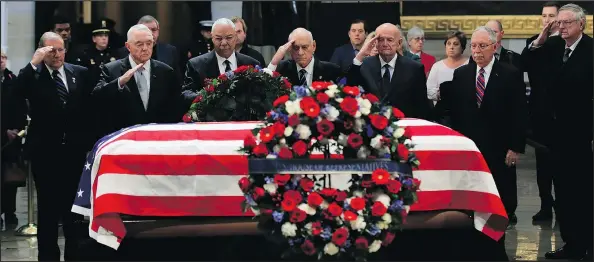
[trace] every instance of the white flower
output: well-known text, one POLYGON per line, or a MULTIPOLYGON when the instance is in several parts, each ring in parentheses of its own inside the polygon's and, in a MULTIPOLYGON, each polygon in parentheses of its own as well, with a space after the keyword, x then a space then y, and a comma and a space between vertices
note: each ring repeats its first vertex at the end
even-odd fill
POLYGON ((379 240, 375 240, 369 247, 369 253, 373 253, 378 251, 381 247, 381 243, 383 243, 379 240))
POLYGON ((309 235, 312 235, 312 224, 311 222, 307 224, 304 226, 304 227, 309 235))
POLYGON ((283 138, 279 140, 279 143, 282 145, 286 145, 286 140, 287 139, 283 138))
POLYGON ((363 128, 365 125, 365 121, 363 119, 359 118, 356 118, 354 122, 354 128, 353 126, 354 131, 358 133, 363 132, 363 128))
POLYGON ((358 216, 356 220, 350 221, 351 228, 354 230, 356 230, 360 231, 366 228, 366 223, 363 217, 364 216, 358 216))
POLYGON ((358 197, 363 197, 363 192, 359 190, 355 191, 353 191, 353 196, 358 197))
POLYGON ((382 193, 376 197, 375 201, 381 202, 383 204, 387 207, 389 207, 391 200, 390 202, 390 197, 387 195, 382 193))
POLYGON ((320 208, 324 210, 328 208, 329 207, 329 203, 328 202, 324 200, 320 205, 320 208))
POLYGON ((335 84, 328 86, 328 90, 337 90, 338 86, 335 84))
POLYGON ((296 129, 295 131, 299 134, 299 138, 302 139, 308 139, 311 135, 311 131, 308 125, 299 124, 296 129))
POLYGON ((404 210, 405 208, 406 213, 409 213, 410 209, 410 206, 408 205, 404 205, 404 210))
POLYGON ((388 229, 389 225, 389 224, 383 221, 378 222, 376 225, 378 228, 378 229, 383 230, 388 229))
POLYGON ((278 186, 277 184, 273 183, 268 183, 263 186, 263 187, 268 193, 272 195, 276 194, 276 193, 278 186))
POLYGON ((338 247, 334 244, 330 242, 331 243, 326 244, 326 246, 324 248, 324 253, 325 253, 332 256, 333 255, 337 254, 339 251, 338 247))
POLYGON ((394 138, 398 138, 402 137, 402 136, 405 132, 406 131, 402 128, 397 128, 395 132, 393 134, 394 138))
POLYGON ((287 126, 284 131, 284 135, 285 137, 289 137, 293 134, 294 130, 291 126, 287 126))
POLYGON ((411 146, 412 145, 412 141, 410 139, 406 139, 403 144, 406 146, 411 146))
POLYGON ((359 111, 362 115, 369 115, 371 111, 371 109, 369 108, 360 108, 359 111))
POLYGON ((260 214, 260 212, 258 208, 250 207, 251 210, 256 216, 260 214))
POLYGON ((386 154, 389 154, 390 152, 390 148, 386 146, 383 147, 379 149, 378 150, 378 155, 382 157, 386 154))
POLYGON ((278 157, 276 155, 270 154, 269 155, 268 154, 266 158, 269 159, 275 159, 278 157))
POLYGON ((280 151, 281 147, 279 145, 275 145, 273 148, 273 152, 278 154, 280 151))
POLYGON ((356 118, 360 118, 362 114, 361 111, 358 110, 355 114, 354 118, 355 117, 356 118))
POLYGON ((380 141, 384 138, 383 137, 382 135, 376 135, 372 140, 371 138, 370 145, 371 147, 376 149, 380 149, 382 146, 382 142, 380 141))
POLYGON ((283 224, 281 228, 282 235, 286 237, 292 237, 296 236, 297 227, 296 225, 289 222, 287 222, 283 224))
POLYGON ((357 158, 362 159, 367 159, 371 152, 366 146, 361 146, 357 153, 357 158))
POLYGON ((197 119, 198 121, 198 117, 196 112, 194 110, 191 114, 192 119, 196 121, 197 119))
POLYGON ((367 99, 359 98, 357 98, 358 105, 362 113, 365 115, 366 115, 370 113, 365 114, 362 109, 367 109, 366 112, 369 112, 372 106, 371 102, 367 99))
POLYGON ((382 218, 383 219, 385 223, 390 224, 392 222, 392 218, 391 214, 387 213, 383 215, 382 218))
POLYGON ((334 122, 338 117, 340 113, 336 108, 332 106, 328 106, 327 108, 328 114, 326 115, 326 119, 329 121, 334 122))
MULTIPOLYGON (((336 217, 335 220, 338 225, 341 226, 343 225, 343 219, 339 218, 341 217, 336 217)), ((342 214, 341 216, 343 216, 342 214)))
POLYGON ((337 142, 338 143, 343 146, 346 146, 347 144, 348 138, 345 134, 341 133, 340 132, 337 142))
POLYGON ((390 118, 392 115, 392 109, 389 107, 388 107, 385 112, 384 115, 386 118, 390 119, 390 118))
POLYGON ((328 95, 329 98, 334 98, 335 94, 339 92, 337 89, 328 89, 330 90, 326 90, 324 93, 327 95, 328 95))
POLYGON ((341 102, 345 99, 341 98, 336 98, 336 100, 335 98, 336 102, 341 103, 343 103, 341 102))
POLYGON ((273 75, 273 71, 267 68, 263 68, 265 69, 262 69, 262 71, 270 75, 271 77, 273 75))
POLYGON ((300 106, 300 100, 302 99, 298 99, 294 101, 290 101, 285 102, 285 110, 287 111, 288 115, 299 114, 300 114, 303 112, 300 106))
POLYGON ((313 207, 312 207, 305 203, 303 203, 299 205, 298 208, 306 213, 306 214, 311 215, 315 215, 316 213, 316 209, 313 207))

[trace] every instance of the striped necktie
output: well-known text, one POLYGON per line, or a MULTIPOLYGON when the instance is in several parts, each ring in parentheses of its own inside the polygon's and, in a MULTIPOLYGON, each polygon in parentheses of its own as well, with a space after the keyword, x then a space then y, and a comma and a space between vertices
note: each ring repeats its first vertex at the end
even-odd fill
POLYGON ((480 108, 481 105, 485 90, 485 80, 484 75, 485 71, 483 67, 479 70, 479 74, 476 81, 476 88, 477 100, 477 104, 480 108))
POLYGON ((52 73, 52 77, 57 87, 57 92, 60 99, 64 104, 66 104, 68 100, 68 91, 61 77, 61 75, 59 71, 55 69, 52 73))

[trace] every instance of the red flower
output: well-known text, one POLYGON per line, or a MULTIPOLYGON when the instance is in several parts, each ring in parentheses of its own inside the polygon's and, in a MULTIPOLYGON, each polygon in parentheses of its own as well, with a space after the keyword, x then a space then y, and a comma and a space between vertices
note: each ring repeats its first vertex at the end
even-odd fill
POLYGON ((252 148, 256 146, 257 144, 255 138, 254 139, 253 135, 247 135, 244 139, 244 147, 247 148, 252 148))
POLYGON ((342 207, 337 204, 337 203, 334 202, 328 206, 328 211, 332 216, 336 217, 341 215, 343 210, 342 207))
POLYGON ((347 137, 347 141, 348 145, 355 149, 358 149, 363 143, 363 138, 358 134, 352 133, 347 137))
POLYGON ((214 85, 210 84, 206 87, 205 88, 205 89, 207 93, 211 93, 214 92, 215 89, 214 85))
POLYGON ((357 112, 358 108, 358 103, 356 99, 351 97, 347 97, 343 99, 343 100, 340 104, 340 108, 345 112, 352 116, 355 116, 357 112))
POLYGON ((284 211, 288 212, 293 211, 296 207, 298 203, 298 202, 292 199, 286 198, 281 202, 281 206, 284 211))
POLYGON ((222 74, 217 78, 221 81, 225 81, 228 80, 228 76, 227 78, 226 74, 222 74))
POLYGON ((317 251, 313 243, 308 239, 307 238, 301 246, 301 250, 302 248, 303 253, 310 256, 316 254, 317 252, 317 251))
POLYGON ((369 188, 373 186, 373 181, 369 180, 363 180, 361 184, 361 186, 365 188, 369 188))
POLYGON ((395 234, 391 232, 387 232, 382 242, 382 246, 386 247, 386 246, 390 245, 393 241, 395 237, 395 234))
POLYGON ((369 94, 364 94, 363 97, 367 99, 373 104, 379 102, 379 100, 375 95, 368 93, 369 94))
POLYGON ((203 100, 203 96, 202 95, 198 95, 193 101, 193 103, 198 103, 202 101, 203 100))
POLYGON ((361 236, 355 240, 355 245, 357 249, 361 249, 366 250, 368 247, 368 241, 365 237, 361 236))
POLYGON ((334 125, 333 123, 326 119, 322 119, 321 121, 317 123, 317 129, 320 134, 326 136, 330 135, 334 130, 334 125))
POLYGON ((352 86, 347 86, 343 87, 343 92, 347 94, 352 96, 356 96, 360 94, 360 92, 359 88, 352 86))
POLYGON ((385 205, 380 202, 376 201, 373 205, 371 209, 372 215, 375 216, 380 216, 384 215, 387 211, 387 209, 385 205))
POLYGON ((283 84, 286 89, 290 89, 292 88, 292 84, 289 82, 287 78, 283 78, 282 80, 283 84))
POLYGON ((253 200, 257 200, 265 195, 265 191, 264 189, 260 187, 256 187, 255 189, 254 187, 253 196, 251 196, 255 199, 253 200))
POLYGON ((346 228, 342 227, 343 228, 339 228, 333 233, 332 238, 332 242, 338 246, 343 246, 347 239, 349 234, 348 230, 346 228))
POLYGON ((242 177, 238 182, 238 184, 243 193, 245 193, 247 192, 249 188, 251 183, 247 177, 242 177))
POLYGON ((343 201, 347 198, 347 193, 343 191, 337 191, 335 195, 336 195, 336 201, 342 202, 343 201))
POLYGON ((317 207, 321 205, 324 200, 318 193, 314 192, 310 193, 307 199, 308 204, 313 207, 317 207))
POLYGON ((306 219, 307 215, 305 212, 299 209, 294 209, 291 213, 290 218, 289 220, 293 223, 298 223, 303 221, 306 219))
POLYGON ((400 192, 402 185, 400 181, 396 180, 389 180, 387 184, 387 188, 390 193, 396 194, 400 192))
POLYGON ((190 114, 184 114, 183 119, 182 117, 183 122, 188 123, 192 122, 192 118, 190 114))
POLYGON ((267 143, 271 141, 274 137, 275 136, 275 132, 271 126, 263 128, 259 131, 260 139, 263 143, 267 143))
POLYGON ((352 199, 351 198, 350 205, 353 209, 357 211, 362 210, 365 208, 366 202, 363 198, 357 197, 356 197, 352 199))
POLYGON ((293 151, 299 156, 302 156, 306 154, 308 147, 306 143, 302 140, 299 140, 293 144, 292 147, 293 151))
POLYGON ((312 222, 312 234, 315 236, 320 235, 323 230, 321 226, 321 222, 319 221, 315 221, 317 222, 312 222))
POLYGON ((388 123, 388 119, 384 116, 376 114, 369 115, 369 117, 372 126, 373 126, 379 130, 383 130, 387 127, 388 123))
POLYGON ((334 197, 337 191, 336 189, 332 188, 323 188, 320 192, 321 195, 328 197, 334 197))
POLYGON ((290 149, 286 147, 282 147, 279 152, 278 155, 279 158, 284 159, 292 159, 293 157, 293 153, 290 149))
POLYGON ((276 99, 273 103, 273 107, 277 107, 281 105, 283 105, 289 100, 289 96, 288 95, 284 95, 276 99))
POLYGON ((272 128, 277 138, 278 137, 282 137, 284 135, 285 125, 279 121, 278 121, 274 124, 273 123, 272 128))
POLYGON ((387 184, 390 178, 390 175, 387 170, 381 168, 377 168, 379 169, 374 170, 372 174, 372 180, 378 185, 382 185, 387 184))
POLYGON ((328 88, 328 86, 332 85, 332 83, 331 82, 315 81, 313 81, 311 86, 314 90, 319 91, 324 90, 328 88))
POLYGON ((411 138, 412 137, 412 133, 411 128, 407 127, 405 127, 404 131, 405 129, 405 131, 403 135, 403 136, 407 138, 411 138))
POLYGON ((418 189, 420 187, 421 181, 419 179, 415 178, 413 178, 413 188, 418 189))
POLYGON ((319 106, 312 97, 304 97, 300 102, 300 106, 304 113, 308 116, 312 118, 313 118, 318 116, 320 112, 320 108, 319 106))
POLYGON ((312 180, 308 178, 302 178, 299 183, 300 183, 300 187, 305 191, 308 192, 312 191, 314 184, 313 180, 312 180))
POLYGON ((272 77, 278 77, 282 75, 278 72, 276 71, 275 71, 273 71, 272 77))
POLYGON ((244 72, 248 70, 250 66, 246 65, 241 65, 243 66, 239 66, 234 72, 235 73, 240 73, 244 72))
POLYGON ((357 219, 358 217, 359 216, 355 213, 349 210, 348 210, 344 212, 344 217, 345 221, 353 221, 357 219))
POLYGON ((319 103, 325 104, 328 103, 329 99, 329 96, 324 93, 319 93, 316 95, 316 99, 317 99, 319 103))
POLYGON ((295 114, 295 115, 290 116, 288 119, 288 124, 293 127, 297 126, 300 122, 300 120, 299 116, 295 114))
POLYGON ((397 108, 395 107, 392 108, 393 115, 395 118, 400 119, 405 118, 405 117, 404 113, 397 108))
POLYGON ((260 144, 256 146, 253 150, 253 153, 257 156, 264 156, 268 155, 268 150, 265 143, 260 143, 260 144))
POLYGON ((303 199, 302 195, 297 191, 293 190, 287 190, 289 191, 285 191, 284 195, 283 193, 283 198, 285 199, 289 199, 293 200, 298 203, 301 203, 303 199))
POLYGON ((400 157, 405 160, 408 160, 409 151, 404 144, 398 144, 397 148, 397 152, 400 157))
POLYGON ((291 179, 291 175, 289 174, 277 174, 275 175, 274 176, 274 183, 278 184, 279 186, 283 186, 291 179))
POLYGON ((350 119, 348 119, 344 121, 344 125, 345 129, 349 130, 353 128, 354 122, 350 119))

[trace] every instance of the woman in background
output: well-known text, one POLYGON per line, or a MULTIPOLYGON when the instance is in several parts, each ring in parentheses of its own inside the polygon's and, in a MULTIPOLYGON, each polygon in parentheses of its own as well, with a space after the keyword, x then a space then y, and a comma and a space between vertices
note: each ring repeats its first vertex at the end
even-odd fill
POLYGON ((414 59, 421 62, 424 66, 426 77, 436 60, 435 57, 431 55, 424 52, 424 48, 425 38, 424 31, 420 28, 416 26, 409 29, 406 37, 409 51, 412 56, 418 57, 418 59, 414 59))
POLYGON ((454 70, 468 63, 468 59, 462 56, 467 44, 467 39, 464 33, 460 31, 453 31, 448 33, 444 42, 445 48, 446 58, 435 63, 430 70, 427 80, 427 91, 428 99, 432 101, 435 105, 440 99, 440 95, 439 88, 442 83, 453 79, 454 70))

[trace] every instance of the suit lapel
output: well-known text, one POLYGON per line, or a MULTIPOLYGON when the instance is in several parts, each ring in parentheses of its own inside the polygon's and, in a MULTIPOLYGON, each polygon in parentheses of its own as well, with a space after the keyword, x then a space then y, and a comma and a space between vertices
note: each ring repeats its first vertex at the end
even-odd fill
POLYGON ((319 81, 323 80, 322 79, 323 73, 323 69, 321 68, 321 64, 317 58, 314 59, 313 73, 312 78, 312 82, 319 81))
POLYGON ((483 97, 483 103, 481 104, 488 103, 488 100, 489 102, 491 96, 489 94, 493 93, 498 91, 492 89, 497 89, 499 85, 500 76, 499 75, 499 61, 495 61, 492 67, 492 69, 488 79, 488 82, 486 84, 485 91, 483 97))
POLYGON ((297 71, 297 66, 295 61, 293 60, 289 60, 288 66, 287 70, 288 74, 286 77, 290 79, 288 80, 295 85, 298 85, 299 83, 299 74, 297 71))
POLYGON ((77 88, 77 79, 75 78, 74 71, 71 65, 65 63, 64 65, 64 69, 66 76, 66 80, 68 84, 68 92, 70 95, 71 96, 76 92, 77 88))
POLYGON ((208 66, 207 71, 208 69, 208 73, 207 77, 210 78, 214 78, 219 76, 220 75, 221 75, 216 55, 215 56, 215 51, 211 51, 209 57, 208 66))
POLYGON ((158 71, 158 66, 155 62, 155 60, 151 59, 150 68, 150 82, 149 99, 147 107, 147 112, 152 111, 153 107, 157 104, 157 100, 161 97, 163 97, 159 95, 160 91, 160 85, 156 82, 158 82, 156 75, 157 69, 158 71))

